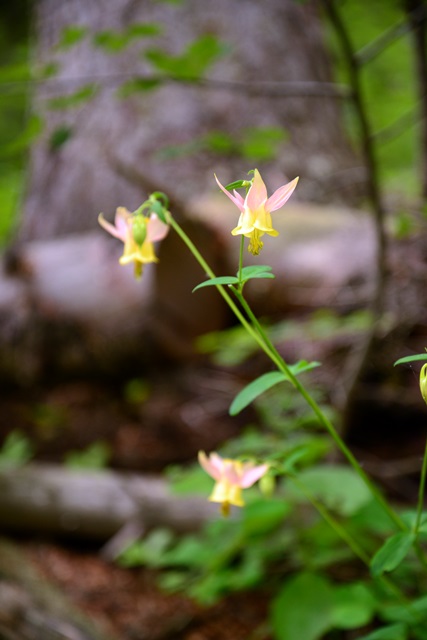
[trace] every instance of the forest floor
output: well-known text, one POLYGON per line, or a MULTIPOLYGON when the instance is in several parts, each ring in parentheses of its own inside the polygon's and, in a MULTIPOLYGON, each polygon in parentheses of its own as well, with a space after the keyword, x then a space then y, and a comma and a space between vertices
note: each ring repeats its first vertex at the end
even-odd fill
MULTIPOLYGON (((116 469, 160 473, 167 465, 194 461, 199 448, 211 450, 236 433, 237 425, 226 416, 220 375, 208 373, 211 384, 215 379, 218 392, 214 411, 202 411, 204 400, 200 395, 203 377, 198 376, 199 383, 195 384, 190 370, 170 389, 167 380, 148 388, 145 381, 135 381, 122 385, 87 380, 52 384, 42 388, 23 391, 10 390, 0 401, 0 437, 2 441, 12 431, 17 431, 28 438, 34 451, 34 459, 41 462, 63 463, 69 453, 84 450, 94 443, 104 442, 109 453, 108 465, 116 469)), ((102 558, 93 543, 79 543, 29 536, 14 539, 27 559, 75 605, 115 637, 125 640, 246 640, 252 637, 263 640, 270 637, 262 630, 268 607, 268 595, 261 591, 234 595, 213 606, 201 607, 183 595, 172 595, 162 592, 157 586, 157 572, 144 568, 123 568, 102 558)))
MULTIPOLYGON (((155 380, 135 379, 120 384, 96 380, 54 382, 39 389, 9 391, 0 401, 0 442, 10 433, 17 430, 30 440, 36 461, 62 463, 71 452, 81 451, 101 441, 107 446, 108 467, 141 472, 159 473, 171 464, 193 462, 199 449, 210 451, 237 434, 248 414, 241 420, 229 419, 227 412, 233 380, 221 371, 190 368, 183 371, 171 371, 155 380)), ((158 588, 156 571, 145 568, 127 569, 103 560, 94 544, 71 543, 34 536, 16 539, 28 560, 73 603, 115 637, 125 640, 270 640, 265 622, 268 612, 268 592, 264 590, 233 595, 210 607, 201 607, 183 595, 168 595, 158 588)), ((386 441, 387 458, 402 456, 401 442, 386 441)), ((418 437, 411 439, 405 454, 410 455, 418 450, 418 437)), ((411 493, 416 484, 409 487, 411 493)))

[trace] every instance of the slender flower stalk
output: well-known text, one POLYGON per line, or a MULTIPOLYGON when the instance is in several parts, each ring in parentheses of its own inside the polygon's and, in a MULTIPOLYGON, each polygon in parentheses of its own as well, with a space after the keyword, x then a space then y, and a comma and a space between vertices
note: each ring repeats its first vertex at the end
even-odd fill
MULTIPOLYGON (((241 304, 250 321, 246 319, 234 302, 225 287, 217 284, 217 288, 224 299, 243 326, 277 367, 280 371, 284 373, 310 406, 320 422, 330 434, 337 446, 369 489, 371 493, 396 525, 402 530, 408 530, 406 525, 388 503, 377 488, 364 471, 357 460, 342 439, 330 421, 313 398, 298 379, 291 371, 273 345, 242 295, 236 287, 229 287, 241 304)), ((171 215, 170 224, 185 243, 196 259, 210 278, 214 278, 215 274, 206 262, 187 235, 171 215)))
MULTIPOLYGON (((427 472, 427 439, 425 448, 419 486, 417 512, 416 519, 413 530, 416 536, 417 536, 421 525, 424 503, 425 488, 427 472)), ((420 390, 422 396, 427 405, 427 363, 423 365, 420 374, 420 390)))

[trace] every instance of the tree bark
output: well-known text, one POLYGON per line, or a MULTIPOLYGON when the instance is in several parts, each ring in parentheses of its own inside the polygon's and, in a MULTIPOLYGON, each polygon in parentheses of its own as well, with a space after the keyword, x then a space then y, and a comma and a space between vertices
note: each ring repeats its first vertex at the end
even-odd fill
POLYGON ((220 165, 228 165, 221 173, 224 181, 242 177, 256 163, 271 183, 282 184, 285 176, 305 175, 299 189, 300 194, 317 199, 328 196, 339 184, 344 187, 355 161, 341 125, 341 100, 331 88, 332 71, 315 2, 296 3, 292 0, 270 0, 267 5, 256 0, 203 2, 192 0, 177 5, 126 0, 69 0, 65 3, 43 0, 37 4, 37 63, 59 62, 60 69, 56 76, 39 84, 35 96, 35 107, 45 120, 44 134, 32 149, 29 186, 22 219, 20 239, 45 239, 95 228, 99 210, 111 217, 118 204, 134 210, 142 201, 147 186, 162 190, 185 201, 195 191, 213 191, 213 171, 220 165), (210 80, 201 85, 165 82, 157 90, 119 100, 116 90, 126 79, 158 73, 140 56, 150 47, 159 46, 169 53, 179 54, 195 37, 214 34, 229 47, 226 53, 207 74, 210 80), (216 132, 241 140, 249 128, 277 127, 287 135, 286 143, 279 145, 276 157, 263 161, 250 151, 244 157, 234 151, 222 156, 202 144, 208 134, 216 132), (155 39, 147 38, 119 55, 108 54, 93 45, 92 35, 102 30, 122 30, 136 22, 157 22, 163 26, 163 34, 155 39), (49 100, 71 93, 91 82, 98 91, 92 100, 79 108, 56 111, 49 109, 49 100), (73 48, 63 51, 55 48, 64 27, 71 25, 86 26, 91 34, 73 48), (137 169, 144 178, 142 184, 117 171, 117 163, 137 169), (58 131, 68 131, 70 138, 57 147, 53 141, 58 131), (164 151, 170 146, 181 152, 176 158, 164 151), (301 81, 302 97, 294 94, 301 81))

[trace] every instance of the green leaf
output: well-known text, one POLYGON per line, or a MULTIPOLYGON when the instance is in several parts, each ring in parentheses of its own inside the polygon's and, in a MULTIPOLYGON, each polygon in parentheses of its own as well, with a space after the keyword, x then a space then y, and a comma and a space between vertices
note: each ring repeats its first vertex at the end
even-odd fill
POLYGON ((355 583, 347 585, 342 585, 335 587, 334 591, 333 626, 342 629, 353 629, 361 627, 369 623, 373 617, 376 607, 376 600, 367 586, 362 583, 355 583))
POLYGON ((245 508, 242 515, 242 524, 244 533, 249 536, 265 534, 275 529, 280 525, 291 510, 291 505, 287 502, 283 500, 271 499, 270 500, 262 499, 249 504, 245 508))
POLYGON ((109 53, 116 53, 123 50, 130 44, 131 38, 125 33, 119 33, 115 31, 105 30, 106 31, 101 31, 95 34, 93 41, 94 46, 101 48, 105 51, 109 53))
POLYGON ((68 451, 65 456, 64 462, 67 467, 74 469, 102 469, 106 467, 111 456, 111 450, 108 444, 101 441, 99 441, 92 444, 84 450, 79 451, 75 450, 68 451))
POLYGON ((381 628, 359 638, 359 640, 407 640, 408 636, 408 632, 407 628, 404 624, 398 623, 396 624, 388 625, 381 628))
POLYGON ((200 78, 203 74, 215 61, 223 53, 224 48, 215 36, 211 35, 205 35, 195 40, 187 46, 183 53, 179 55, 171 55, 164 52, 163 50, 154 48, 146 51, 145 56, 155 67, 169 75, 178 78, 189 80, 200 78))
POLYGON ((324 633, 332 628, 333 600, 333 592, 329 582, 324 577, 309 573, 303 573, 289 579, 282 588, 272 602, 272 608, 270 618, 276 640, 316 640, 322 637, 324 633))
POLYGON ((54 129, 51 134, 49 140, 49 146, 52 151, 56 151, 62 147, 71 139, 74 134, 73 128, 67 125, 61 125, 54 129))
POLYGON ((390 622, 395 622, 413 624, 418 624, 421 622, 426 620, 427 616, 427 596, 423 595, 422 597, 405 604, 387 605, 381 611, 381 617, 390 622))
MULTIPOLYGON (((209 150, 215 153, 229 155, 235 151, 235 143, 232 137, 228 134, 222 131, 211 131, 203 137, 203 141, 209 150)), ((228 190, 238 189, 242 186, 243 180, 238 180, 225 187, 228 190)))
MULTIPOLYGON (((250 383, 240 391, 234 399, 230 407, 229 412, 232 416, 237 415, 247 406, 260 395, 277 384, 284 381, 291 382, 288 376, 284 373, 276 371, 264 374, 259 377, 250 383)), ((304 360, 289 366, 289 369, 295 376, 310 370, 320 365, 316 362, 308 362, 304 360)))
POLYGON ((371 561, 371 572, 374 577, 378 577, 383 573, 387 571, 392 571, 400 565, 407 555, 415 539, 415 534, 410 531, 406 532, 400 532, 388 538, 381 548, 376 552, 371 561))
POLYGON ((262 127, 260 128, 250 128, 245 130, 243 139, 240 146, 242 155, 249 160, 261 160, 266 161, 274 159, 278 151, 280 143, 284 141, 286 137, 285 133, 282 129, 271 127, 262 127))
POLYGON ((62 30, 60 39, 57 47, 62 50, 70 48, 81 41, 86 35, 88 31, 87 27, 83 26, 75 25, 71 25, 66 27, 62 30))
MULTIPOLYGON (((242 188, 247 181, 245 180, 238 180, 236 181, 235 181, 226 185, 225 188, 230 191, 236 189, 242 188)), ((249 267, 244 267, 247 268, 249 267)))
MULTIPOLYGON (((299 473, 298 480, 312 493, 330 509, 335 511, 344 516, 349 516, 356 512, 371 500, 371 495, 369 490, 363 481, 354 471, 354 470, 343 465, 329 465, 325 464, 307 469, 299 473)), ((305 500, 302 495, 301 499, 305 500)))
POLYGON ((272 271, 272 267, 267 265, 252 265, 244 267, 243 266, 242 273, 242 279, 245 279, 253 276, 253 274, 266 272, 270 272, 272 271))
POLYGON ((131 38, 140 38, 156 36, 161 34, 162 28, 160 24, 156 23, 132 23, 127 30, 127 35, 131 38))
POLYGON ((118 89, 118 93, 119 97, 125 98, 135 93, 142 92, 147 92, 153 90, 157 88, 161 85, 161 80, 156 78, 144 78, 140 77, 138 78, 134 78, 126 82, 118 89))
POLYGON ((427 353, 423 354, 420 354, 401 358, 394 363, 394 366, 405 363, 416 361, 427 361, 427 353))
POLYGON ((239 413, 255 399, 260 395, 277 384, 285 381, 289 381, 287 377, 281 372, 276 371, 264 374, 254 380, 241 390, 234 399, 230 407, 229 412, 231 416, 237 415, 239 413))
POLYGON ((7 157, 28 149, 30 145, 40 134, 43 131, 44 123, 41 117, 34 115, 29 117, 23 130, 14 140, 9 143, 5 144, 1 147, 0 154, 3 157, 7 157))
POLYGON ((220 276, 206 281, 201 283, 194 288, 193 291, 194 292, 199 289, 204 287, 211 286, 224 285, 235 284, 239 282, 238 278, 233 276, 220 276))
POLYGON ((28 462, 34 455, 33 447, 30 440, 22 433, 18 430, 14 430, 9 433, 4 442, 0 450, 0 468, 17 467, 21 466, 28 462))
POLYGON ((275 277, 271 272, 272 268, 270 266, 256 265, 245 267, 242 270, 242 280, 245 282, 251 279, 256 278, 269 278, 271 279, 275 277))
POLYGON ((76 91, 70 94, 53 98, 47 101, 48 108, 57 110, 76 107, 85 103, 94 98, 98 91, 97 85, 93 84, 89 84, 80 88, 76 91))

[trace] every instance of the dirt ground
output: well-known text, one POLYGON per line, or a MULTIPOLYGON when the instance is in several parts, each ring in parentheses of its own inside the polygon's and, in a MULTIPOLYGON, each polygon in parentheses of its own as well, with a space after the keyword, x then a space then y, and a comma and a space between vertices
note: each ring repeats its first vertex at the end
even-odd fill
MULTIPOLYGON (((37 389, 10 389, 0 399, 0 443, 12 431, 18 430, 30 439, 36 460, 62 463, 70 451, 80 451, 97 442, 106 443, 109 453, 108 465, 114 468, 142 472, 161 472, 168 464, 192 462, 199 449, 212 450, 239 431, 253 416, 247 414, 236 420, 228 417, 228 408, 237 383, 232 374, 215 369, 191 368, 155 375, 150 380, 136 379, 125 381, 76 380, 51 383, 37 389)), ((270 640, 266 623, 269 594, 263 590, 234 595, 211 607, 203 608, 182 595, 169 595, 158 590, 156 572, 143 568, 125 569, 102 559, 93 545, 71 544, 34 537, 19 540, 22 550, 35 566, 87 615, 100 623, 106 631, 123 640, 270 640)), ((411 483, 411 473, 418 469, 420 440, 415 432, 403 452, 400 442, 388 437, 386 458, 414 458, 415 462, 403 482, 401 476, 379 478, 393 493, 395 484, 405 491, 404 499, 412 499, 417 483, 411 483)), ((375 448, 370 453, 365 451, 367 466, 373 461, 369 470, 380 474, 389 467, 377 457, 380 452, 375 448)))
MULTIPOLYGON (((138 380, 121 383, 80 380, 51 384, 39 389, 11 390, 1 399, 0 434, 2 442, 10 431, 17 430, 30 439, 36 461, 63 462, 69 452, 83 450, 95 442, 105 442, 110 453, 108 464, 114 468, 145 472, 159 472, 169 464, 193 461, 200 447, 209 451, 237 433, 240 425, 227 416, 229 378, 216 371, 195 372, 190 370, 176 376, 172 373, 150 382, 138 380), (210 391, 206 391, 207 380, 210 391)), ((211 607, 203 608, 183 596, 166 594, 158 590, 156 572, 142 568, 125 569, 102 559, 92 544, 70 544, 36 537, 17 541, 22 550, 39 571, 84 612, 121 640, 157 640, 171 638, 178 640, 268 640, 264 625, 267 613, 268 595, 262 592, 234 595, 211 607)))

